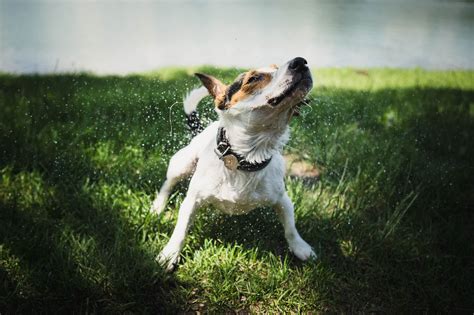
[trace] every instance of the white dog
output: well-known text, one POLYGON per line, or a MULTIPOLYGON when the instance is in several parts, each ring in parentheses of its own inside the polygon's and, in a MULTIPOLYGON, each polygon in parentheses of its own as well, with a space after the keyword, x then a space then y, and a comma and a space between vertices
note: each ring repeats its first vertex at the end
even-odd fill
POLYGON ((180 180, 193 174, 189 186, 186 197, 180 207, 177 223, 169 241, 156 259, 169 271, 174 269, 185 241, 185 237, 198 208, 204 205, 211 204, 218 209, 229 214, 244 214, 259 206, 270 206, 274 207, 283 225, 289 248, 299 259, 306 260, 316 256, 311 247, 300 236, 295 226, 293 205, 286 192, 284 183, 285 167, 281 152, 289 137, 288 123, 300 103, 312 87, 312 78, 305 59, 297 57, 280 67, 272 66, 243 73, 228 87, 213 76, 196 73, 204 86, 191 92, 184 101, 184 109, 188 117, 188 124, 195 135, 190 144, 178 151, 171 159, 167 172, 167 177, 152 205, 152 210, 159 214, 163 211, 172 188, 180 180), (219 119, 202 130, 196 110, 199 101, 209 93, 214 99, 219 119))

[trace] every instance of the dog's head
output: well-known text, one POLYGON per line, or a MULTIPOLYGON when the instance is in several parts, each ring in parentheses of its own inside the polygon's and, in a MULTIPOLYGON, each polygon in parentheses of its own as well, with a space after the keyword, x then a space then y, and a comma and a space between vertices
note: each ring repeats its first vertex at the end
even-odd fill
POLYGON ((205 74, 196 73, 196 75, 202 82, 214 99, 217 111, 222 117, 231 119, 235 117, 252 125, 264 124, 268 126, 268 122, 277 120, 287 122, 293 113, 297 105, 301 102, 311 89, 313 83, 310 71, 304 58, 298 57, 291 60, 279 67, 274 65, 266 68, 263 68, 242 73, 230 85, 226 85, 216 78, 205 74))

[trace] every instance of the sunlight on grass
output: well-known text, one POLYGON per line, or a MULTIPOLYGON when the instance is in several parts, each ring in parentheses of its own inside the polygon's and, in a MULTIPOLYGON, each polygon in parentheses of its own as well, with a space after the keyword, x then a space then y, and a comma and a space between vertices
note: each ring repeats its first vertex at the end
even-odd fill
POLYGON ((362 69, 345 68, 341 69, 323 68, 312 70, 316 78, 316 82, 317 86, 327 88, 339 88, 359 90, 370 90, 395 89, 415 87, 446 88, 454 87, 472 91, 474 88, 471 83, 474 82, 474 73, 468 70, 444 71, 429 71, 421 69, 372 69, 368 70, 362 69))
POLYGON ((253 312, 264 310, 278 312, 286 312, 307 309, 314 298, 312 291, 303 289, 314 285, 308 277, 308 270, 296 269, 292 268, 287 257, 282 260, 270 253, 262 254, 257 248, 249 250, 244 248, 240 245, 232 244, 225 245, 206 240, 200 249, 195 252, 192 260, 187 260, 179 274, 182 279, 196 283, 196 289, 192 291, 189 297, 194 304, 201 304, 210 311, 215 311, 223 307, 234 309, 248 309, 253 312), (297 301, 293 299, 295 295, 305 296, 305 299, 297 301), (200 299, 195 295, 199 293, 209 297, 205 300, 200 299))
POLYGON ((0 198, 3 202, 17 205, 22 211, 29 212, 36 215, 44 215, 48 214, 44 210, 51 205, 51 200, 54 200, 55 196, 55 192, 54 188, 48 185, 38 171, 28 172, 21 172, 17 174, 14 174, 11 167, 7 167, 0 170, 1 179, 0 184, 0 198))

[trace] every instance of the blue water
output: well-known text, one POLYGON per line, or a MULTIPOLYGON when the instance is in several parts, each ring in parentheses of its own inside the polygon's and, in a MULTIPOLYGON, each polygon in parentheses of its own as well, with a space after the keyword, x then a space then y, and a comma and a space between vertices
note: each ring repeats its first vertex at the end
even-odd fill
POLYGON ((206 64, 249 67, 281 63, 295 56, 305 56, 313 67, 420 67, 430 69, 474 68, 474 2, 424 0, 402 1, 214 1, 210 0, 190 2, 182 1, 133 1, 126 2, 70 0, 66 1, 31 1, 0 0, 0 70, 21 73, 40 72, 93 71, 99 73, 126 73, 150 70, 171 65, 188 66, 206 64))

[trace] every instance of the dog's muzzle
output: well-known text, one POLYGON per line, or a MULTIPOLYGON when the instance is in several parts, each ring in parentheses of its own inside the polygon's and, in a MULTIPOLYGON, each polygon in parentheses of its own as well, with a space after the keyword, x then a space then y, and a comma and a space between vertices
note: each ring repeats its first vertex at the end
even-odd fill
POLYGON ((309 71, 309 69, 307 66, 307 62, 304 58, 300 57, 297 57, 292 60, 289 63, 288 69, 292 71, 299 72, 309 71))
POLYGON ((295 95, 300 90, 303 97, 308 93, 311 88, 313 83, 310 70, 307 65, 307 61, 301 57, 296 57, 288 62, 287 71, 292 78, 292 81, 289 85, 284 92, 279 95, 268 100, 268 104, 272 106, 276 106, 282 102, 286 97, 290 97, 295 95))

